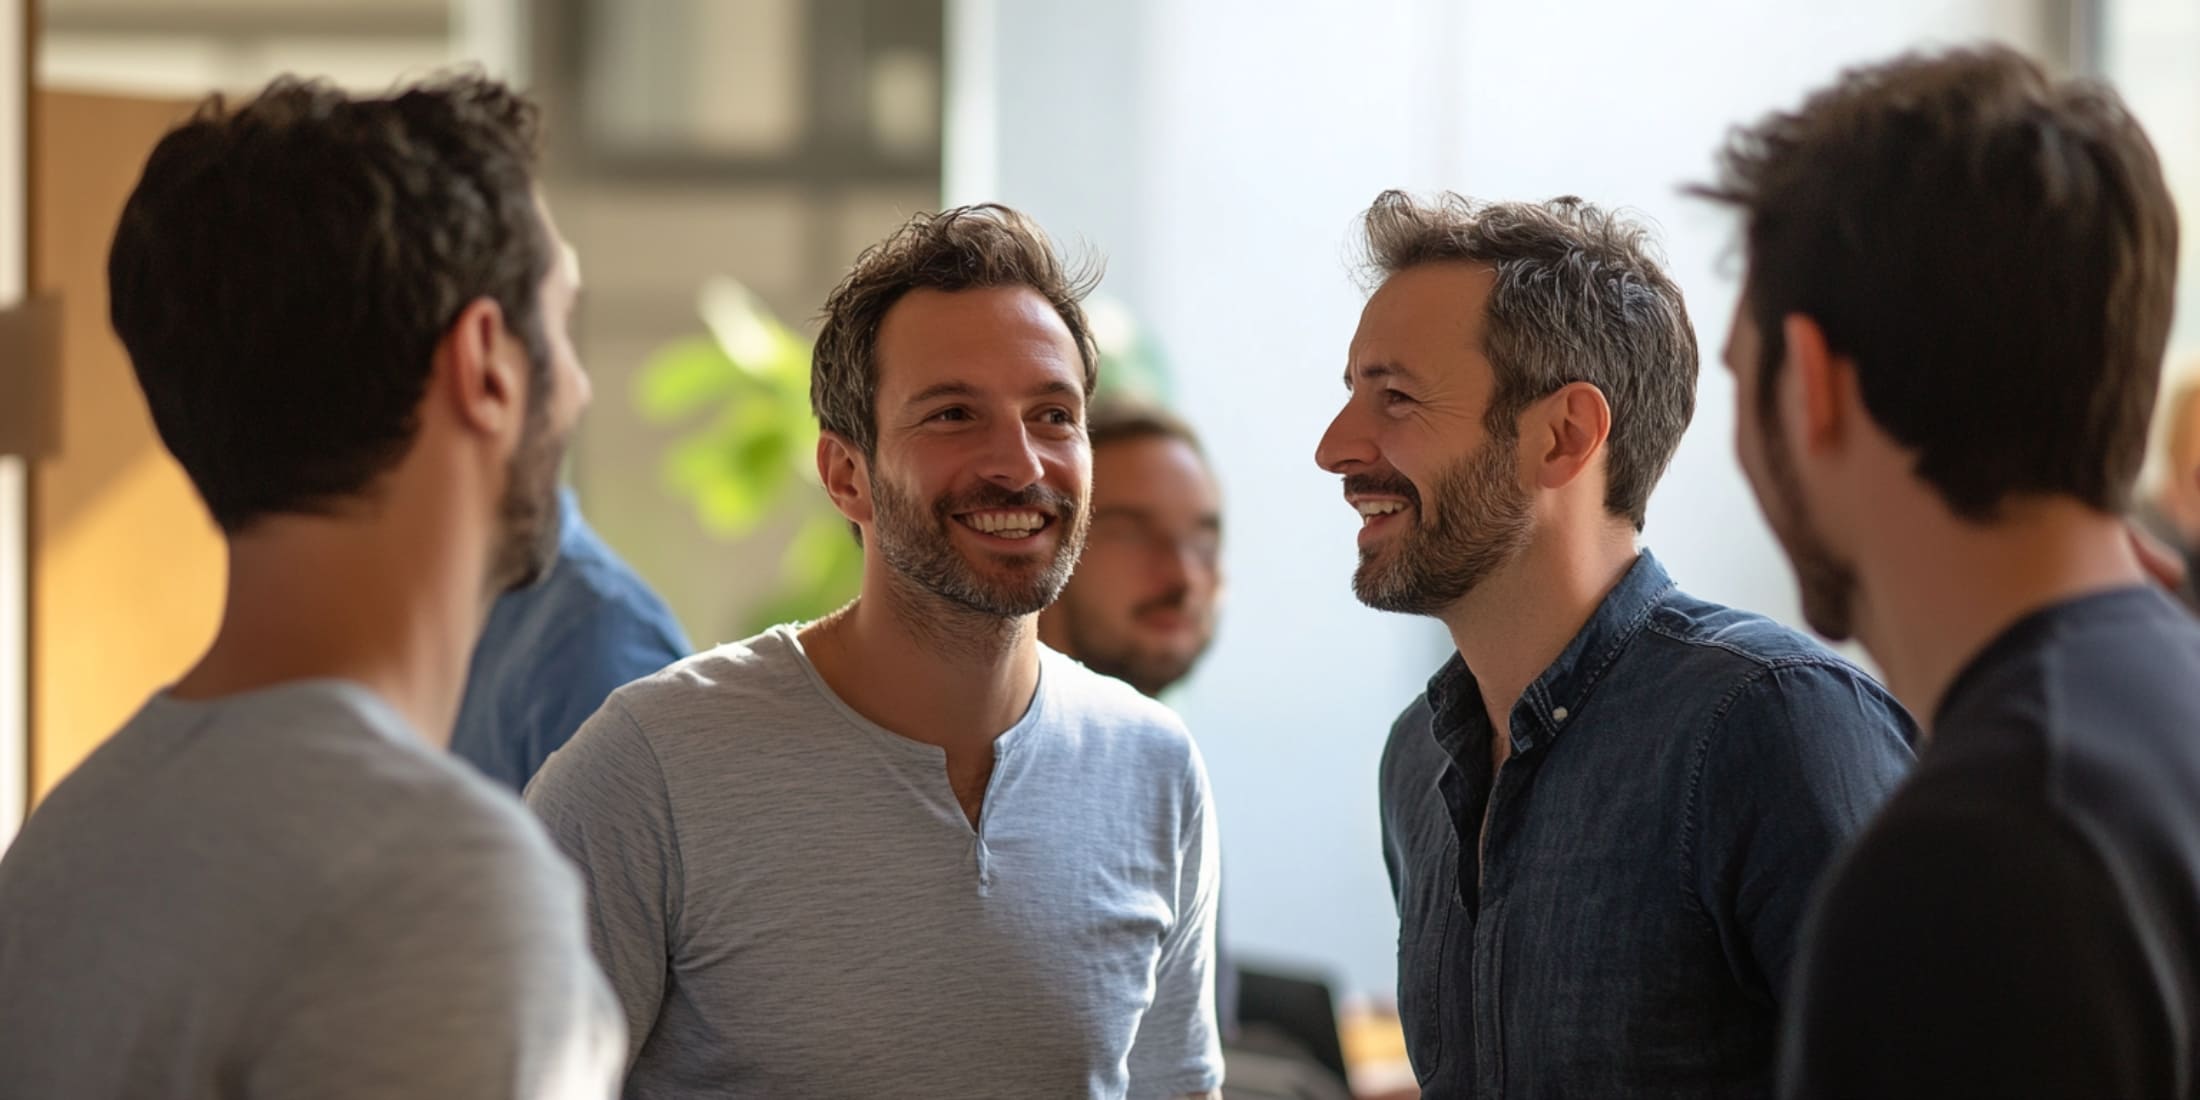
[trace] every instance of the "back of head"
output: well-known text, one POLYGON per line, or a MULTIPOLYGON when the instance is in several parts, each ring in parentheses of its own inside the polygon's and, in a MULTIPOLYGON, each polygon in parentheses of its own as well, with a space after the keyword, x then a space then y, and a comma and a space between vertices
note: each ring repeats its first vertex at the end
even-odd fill
POLYGON ((1496 387, 1484 424, 1497 439, 1515 435, 1517 418, 1530 404, 1574 382, 1587 382, 1603 393, 1612 413, 1606 460, 1606 510, 1642 529, 1649 497, 1692 418, 1698 367, 1697 342, 1678 287, 1666 273, 1647 228, 1572 196, 1541 203, 1477 202, 1448 192, 1424 203, 1398 190, 1382 193, 1363 217, 1368 279, 1373 283, 1423 263, 1460 262, 1489 267, 1496 276, 1486 307, 1483 352, 1495 371, 1496 387))
POLYGON ((2104 512, 2123 509, 2140 466, 2170 320, 2177 233, 2175 213, 2152 147, 2131 115, 2109 89, 2086 81, 2056 81, 2016 53, 1999 47, 1906 57, 1850 71, 1793 112, 1777 113, 1733 136, 1723 152, 1719 180, 1696 192, 1742 209, 1749 261, 1745 305, 1763 341, 1761 392, 1768 415, 1784 350, 1782 319, 1800 313, 1818 323, 1832 352, 1854 361, 1866 409, 1883 430, 1915 454, 1915 471, 1959 516, 1985 522, 2009 495, 2066 494, 2104 512))
POLYGON ((544 392, 550 355, 538 315, 537 288, 553 258, 532 183, 538 112, 525 98, 483 77, 457 74, 378 98, 352 98, 323 83, 282 77, 241 107, 214 97, 157 145, 123 212, 109 257, 112 322, 130 355, 158 430, 225 531, 235 534, 270 514, 323 511, 366 490, 409 450, 436 345, 469 301, 493 298, 532 359, 531 402, 544 392))
POLYGON ((995 204, 981 204, 915 216, 884 240, 865 250, 826 300, 812 358, 811 403, 822 428, 853 442, 864 455, 875 454, 878 335, 888 311, 908 293, 921 288, 948 292, 1025 285, 1043 296, 1059 315, 1079 348, 1084 370, 1084 388, 1089 398, 1097 380, 1099 352, 1081 303, 1098 279, 1098 272, 1066 264, 1038 224, 1020 212, 995 204))

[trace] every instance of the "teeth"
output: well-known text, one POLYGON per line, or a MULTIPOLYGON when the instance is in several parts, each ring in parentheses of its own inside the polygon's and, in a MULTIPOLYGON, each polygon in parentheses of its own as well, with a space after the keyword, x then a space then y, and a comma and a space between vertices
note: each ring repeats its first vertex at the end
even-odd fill
POLYGON ((1044 526, 1045 518, 1041 513, 1027 511, 1014 512, 979 512, 964 517, 964 522, 975 529, 1004 538, 1020 538, 1028 536, 1044 526))
POLYGON ((1404 502, 1391 500, 1383 501, 1363 501, 1356 504, 1357 511, 1364 517, 1371 517, 1389 514, 1403 510, 1406 506, 1404 502))

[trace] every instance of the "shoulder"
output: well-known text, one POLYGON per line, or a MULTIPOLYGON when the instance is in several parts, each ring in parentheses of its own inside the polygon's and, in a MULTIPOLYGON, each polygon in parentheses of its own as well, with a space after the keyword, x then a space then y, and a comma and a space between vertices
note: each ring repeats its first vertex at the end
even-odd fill
POLYGON ((829 708, 788 627, 697 653, 614 690, 565 745, 549 757, 526 793, 538 811, 568 797, 595 804, 604 804, 600 789, 606 782, 620 785, 628 795, 662 801, 685 774, 708 774, 713 781, 762 780, 769 759, 755 751, 788 744, 787 732, 813 728, 829 708))
POLYGON ((780 708, 816 697, 817 688, 789 627, 777 627, 747 639, 726 643, 678 660, 611 693, 605 709, 620 712, 646 735, 653 738, 700 724, 715 730, 723 726, 727 717, 780 708))
POLYGON ((1668 682, 1679 680, 1714 704, 1714 725, 1746 720, 1754 725, 1794 726, 1853 725, 1856 719, 1894 732, 1905 744, 1916 741, 1914 723, 1888 690, 1867 672, 1805 634, 1762 615, 1701 600, 1676 591, 1652 615, 1645 629, 1660 648, 1661 676, 1668 682))
POLYGON ((1725 668, 1729 677, 1738 679, 1773 669, 1787 667, 1811 667, 1869 679, 1856 667, 1804 633, 1761 614, 1704 600, 1676 589, 1670 592, 1645 622, 1645 632, 1700 672, 1725 668))
POLYGON ((316 724, 350 723, 360 736, 295 737, 297 749, 279 762, 286 777, 282 794, 256 799, 263 811, 290 817, 305 812, 318 825, 313 853, 296 852, 320 863, 333 890, 358 900, 349 910, 364 920, 377 911, 407 921, 405 906, 416 902, 444 912, 460 910, 511 914, 549 904, 578 903, 578 881, 555 851, 541 825, 510 792, 448 754, 426 745, 393 712, 354 688, 305 706, 320 713, 316 724))
POLYGON ((568 536, 550 573, 538 583, 500 596, 483 631, 484 648, 493 651, 500 639, 528 640, 528 650, 550 649, 596 651, 622 659, 630 653, 648 663, 634 674, 649 671, 688 654, 687 639, 667 606, 633 571, 584 529, 580 543, 568 536))
MULTIPOLYGON (((1914 1075, 1913 1087, 1892 1091, 1878 1087, 1822 1090, 1809 1095, 1946 1095, 1962 1093, 2082 1095, 2095 1089, 2057 1082, 2058 1077, 2104 1082, 2150 1070, 2160 1052, 2171 1048, 2140 928, 2103 861, 2075 828, 2038 797, 2036 785, 1982 770, 1901 791, 1832 873, 1813 920, 1800 991, 1801 1012, 1787 1070, 1807 1081, 1846 1082, 1880 1065, 1914 1075), (1970 1026, 1951 1035, 1942 1028, 1948 1019, 1965 1019, 1970 1026), (1999 1076, 1983 1086, 1976 1075, 1983 1070, 1999 1076)), ((2159 1088, 2126 1092, 2110 1086, 2102 1094, 2159 1095, 2159 1088)))
POLYGON ((1042 686, 1050 725, 1074 727, 1082 738, 1091 739, 1096 746, 1131 751, 1189 764, 1197 759, 1191 737, 1181 718, 1169 707, 1114 678, 1096 673, 1077 661, 1048 648, 1041 647, 1042 686))

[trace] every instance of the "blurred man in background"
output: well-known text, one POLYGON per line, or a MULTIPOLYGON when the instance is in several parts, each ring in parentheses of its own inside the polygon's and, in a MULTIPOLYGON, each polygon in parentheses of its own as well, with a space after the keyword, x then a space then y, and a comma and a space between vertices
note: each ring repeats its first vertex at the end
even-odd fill
POLYGON ((451 742, 452 751, 516 792, 522 790, 549 755, 563 745, 619 686, 654 672, 687 655, 690 643, 661 599, 587 524, 570 489, 561 489, 557 498, 558 557, 542 582, 504 595, 494 605, 473 656, 465 696, 451 742))
POLYGON ((1092 520, 1086 548, 1061 596, 1039 617, 1039 640, 1099 672, 1122 679, 1150 697, 1157 697, 1191 672, 1213 639, 1222 584, 1219 555, 1222 532, 1220 489, 1190 425, 1160 407, 1129 399, 1102 399, 1091 412, 1088 429, 1093 451, 1092 520))

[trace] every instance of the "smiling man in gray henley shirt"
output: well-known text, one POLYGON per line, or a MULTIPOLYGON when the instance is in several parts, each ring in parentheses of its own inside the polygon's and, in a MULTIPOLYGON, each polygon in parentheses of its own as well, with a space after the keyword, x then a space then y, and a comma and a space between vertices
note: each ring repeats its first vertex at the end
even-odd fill
POLYGON ((1040 229, 1018 213, 990 205, 918 217, 864 255, 828 300, 812 368, 820 479, 865 546, 862 596, 827 619, 716 648, 620 690, 542 770, 527 797, 590 883, 594 945, 625 1007, 630 1030, 629 1097, 1166 1097, 1210 1094, 1222 1081, 1211 985, 1216 840, 1203 767, 1184 729, 1166 708, 1037 644, 1035 618, 1059 593, 1084 542, 1091 457, 1083 417, 1098 358, 1079 303, 1086 282, 1068 275, 1040 229))

